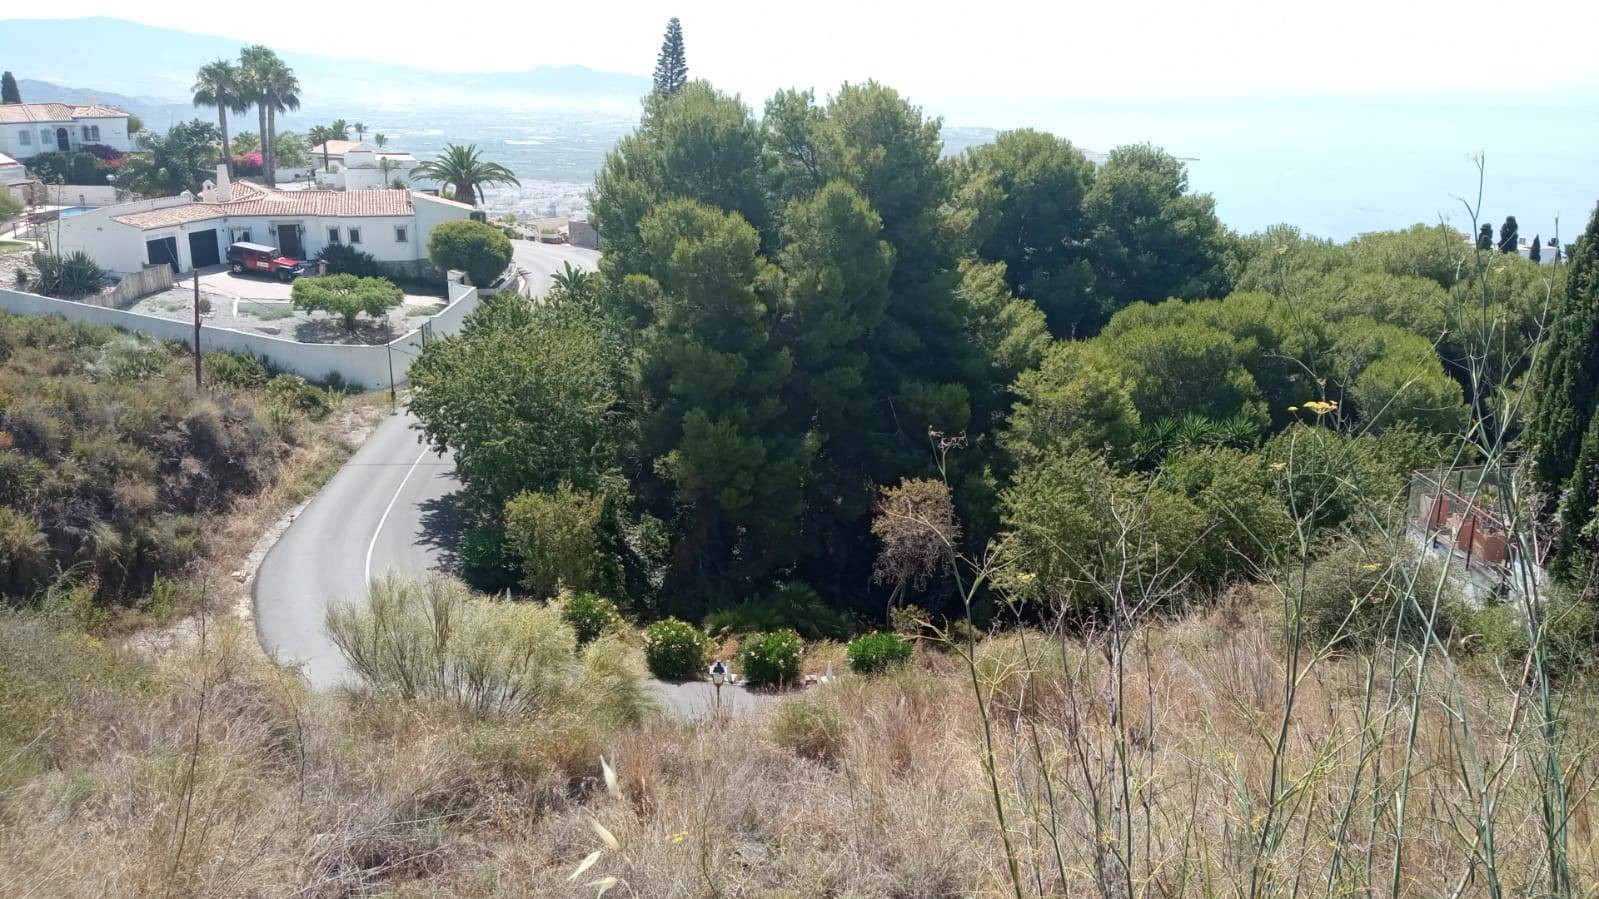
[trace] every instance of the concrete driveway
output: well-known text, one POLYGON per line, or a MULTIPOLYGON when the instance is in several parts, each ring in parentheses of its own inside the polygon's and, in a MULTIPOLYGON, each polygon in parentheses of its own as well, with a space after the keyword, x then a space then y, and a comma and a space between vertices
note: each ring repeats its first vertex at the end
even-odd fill
MULTIPOLYGON (((201 290, 236 298, 288 302, 291 298, 292 282, 280 282, 274 277, 252 274, 236 275, 224 265, 200 269, 201 290)), ((183 280, 188 281, 190 276, 184 276, 183 280)))

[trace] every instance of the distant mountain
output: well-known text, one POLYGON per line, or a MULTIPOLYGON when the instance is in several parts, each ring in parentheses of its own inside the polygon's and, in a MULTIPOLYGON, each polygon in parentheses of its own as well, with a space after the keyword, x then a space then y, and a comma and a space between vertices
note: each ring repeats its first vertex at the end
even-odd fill
MULTIPOLYGON (((469 100, 473 105, 512 108, 571 106, 637 111, 637 102, 651 87, 647 76, 599 71, 580 66, 546 66, 515 72, 450 74, 391 64, 335 59, 307 54, 279 52, 305 86, 302 98, 307 114, 455 106, 469 100)), ((13 71, 18 78, 58 85, 114 85, 141 105, 185 104, 198 66, 216 58, 236 58, 243 41, 146 25, 113 18, 92 17, 75 19, 0 19, 0 67, 13 71)), ((107 103, 111 94, 96 94, 107 103)))

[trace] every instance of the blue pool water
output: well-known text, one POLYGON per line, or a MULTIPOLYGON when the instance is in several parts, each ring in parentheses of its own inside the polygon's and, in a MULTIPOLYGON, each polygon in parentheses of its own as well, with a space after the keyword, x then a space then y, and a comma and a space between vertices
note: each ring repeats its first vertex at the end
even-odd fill
POLYGON ((66 207, 59 210, 58 214, 60 219, 65 219, 77 216, 92 211, 96 207, 86 206, 76 206, 72 207, 66 207))

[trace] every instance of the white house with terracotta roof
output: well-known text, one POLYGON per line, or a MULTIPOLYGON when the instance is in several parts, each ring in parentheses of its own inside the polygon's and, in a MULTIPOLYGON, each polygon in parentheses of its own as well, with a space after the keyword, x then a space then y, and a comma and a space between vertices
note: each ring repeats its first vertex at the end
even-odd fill
POLYGON ((331 140, 313 147, 310 153, 316 178, 319 182, 348 190, 368 190, 388 188, 395 177, 408 178, 409 171, 417 165, 415 157, 408 151, 387 147, 381 148, 369 143, 344 140, 331 140))
POLYGON ((392 272, 415 277, 428 270, 427 240, 438 223, 471 217, 472 207, 446 199, 402 189, 351 191, 315 190, 275 190, 245 182, 231 183, 220 165, 215 183, 209 182, 198 198, 189 195, 131 202, 99 208, 59 222, 59 252, 86 251, 101 267, 115 273, 131 273, 153 264, 170 264, 179 272, 221 263, 229 244, 239 241, 273 245, 292 258, 311 259, 330 244, 348 244, 370 255, 392 272))
POLYGON ((81 106, 50 102, 0 105, 0 152, 19 160, 26 160, 42 152, 55 151, 68 152, 77 150, 84 145, 103 145, 124 153, 130 152, 135 148, 128 126, 129 113, 97 104, 81 106))

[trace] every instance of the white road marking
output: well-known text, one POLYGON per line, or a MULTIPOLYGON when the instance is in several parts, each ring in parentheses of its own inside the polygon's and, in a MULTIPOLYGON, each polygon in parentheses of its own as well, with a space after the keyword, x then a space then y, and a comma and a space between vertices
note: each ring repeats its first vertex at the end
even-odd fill
POLYGON ((369 586, 371 581, 371 574, 372 558, 376 543, 385 524, 408 480, 430 449, 426 445, 410 467, 395 491, 380 518, 375 528, 365 556, 364 575, 364 583, 369 586))

